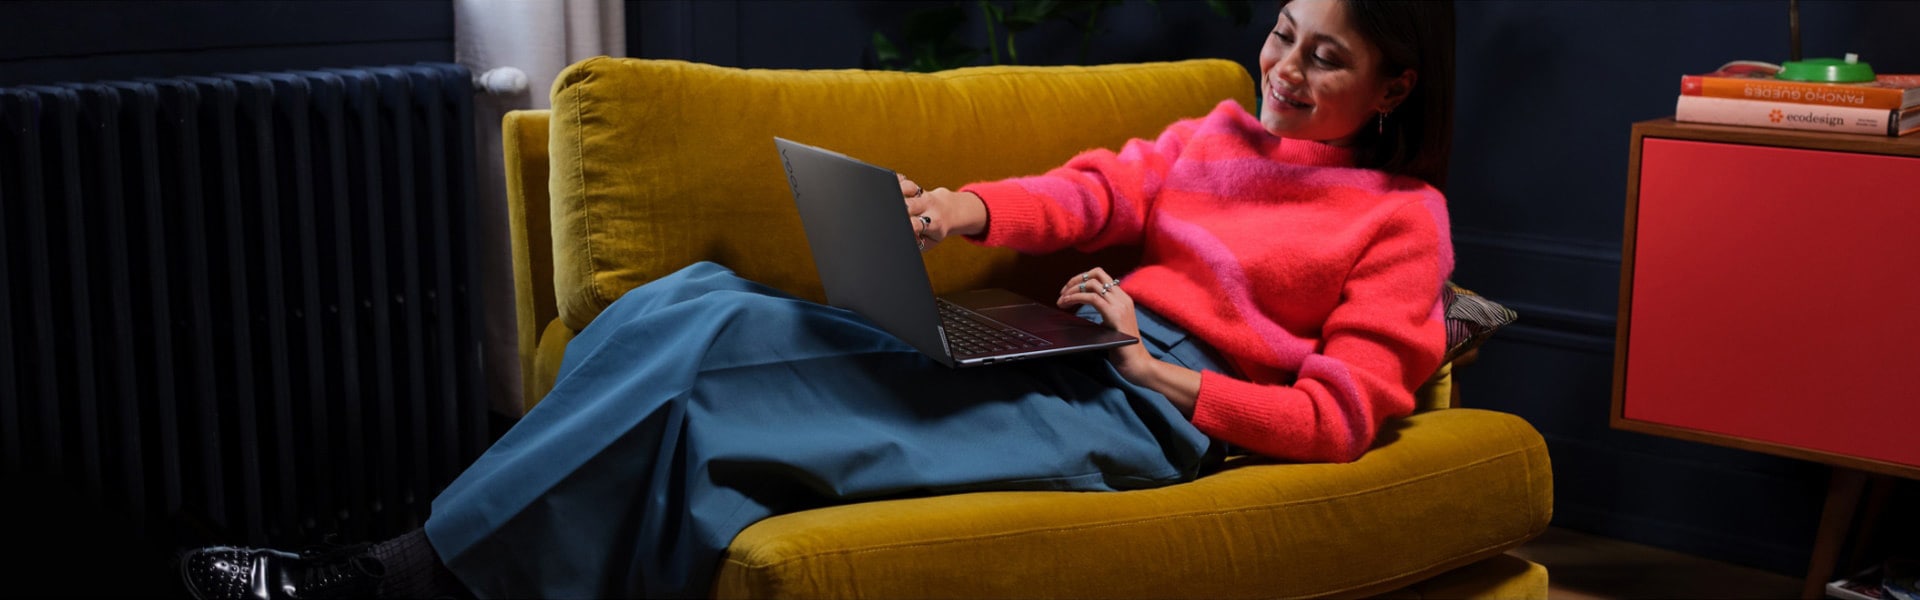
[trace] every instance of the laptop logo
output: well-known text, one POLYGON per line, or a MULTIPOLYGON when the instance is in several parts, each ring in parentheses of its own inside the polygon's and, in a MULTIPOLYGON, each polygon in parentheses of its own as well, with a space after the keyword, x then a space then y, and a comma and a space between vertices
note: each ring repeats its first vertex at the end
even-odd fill
POLYGON ((779 151, 783 165, 790 187, 797 199, 801 194, 799 185, 789 156, 789 149, 780 146, 779 151))

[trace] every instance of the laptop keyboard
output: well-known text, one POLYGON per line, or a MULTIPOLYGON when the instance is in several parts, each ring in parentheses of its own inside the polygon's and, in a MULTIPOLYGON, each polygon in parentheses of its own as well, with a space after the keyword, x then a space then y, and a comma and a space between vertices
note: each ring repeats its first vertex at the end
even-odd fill
POLYGON ((981 317, 970 311, 943 299, 938 299, 937 304, 950 349, 957 356, 969 356, 1040 348, 1052 345, 1043 339, 1020 330, 981 317))

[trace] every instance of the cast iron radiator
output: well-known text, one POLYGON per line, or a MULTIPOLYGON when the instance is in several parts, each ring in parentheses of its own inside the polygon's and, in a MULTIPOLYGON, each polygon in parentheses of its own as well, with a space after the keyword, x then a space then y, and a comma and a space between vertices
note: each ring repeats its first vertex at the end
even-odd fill
POLYGON ((0 448, 9 473, 52 473, 132 516, 146 536, 173 537, 183 523, 226 542, 296 544, 336 532, 355 540, 402 532, 424 520, 430 500, 488 443, 487 402, 479 380, 481 326, 475 287, 474 149, 470 74, 457 64, 413 65, 7 87, 0 94, 0 259, 7 273, 0 286, 0 448))

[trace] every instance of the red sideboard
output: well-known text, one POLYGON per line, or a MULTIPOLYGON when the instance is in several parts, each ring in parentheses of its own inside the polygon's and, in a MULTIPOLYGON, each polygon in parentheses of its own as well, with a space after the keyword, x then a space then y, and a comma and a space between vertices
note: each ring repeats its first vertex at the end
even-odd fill
POLYGON ((1611 421, 1616 428, 1820 462, 1837 468, 1819 543, 1809 575, 1809 594, 1844 534, 1865 473, 1920 479, 1920 330, 1920 135, 1892 138, 1678 123, 1666 117, 1632 125, 1611 421))

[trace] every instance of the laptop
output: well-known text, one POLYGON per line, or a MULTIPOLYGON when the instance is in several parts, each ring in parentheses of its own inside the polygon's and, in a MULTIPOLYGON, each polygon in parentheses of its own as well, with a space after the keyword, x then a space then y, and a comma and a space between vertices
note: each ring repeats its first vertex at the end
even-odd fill
POLYGON ((829 304, 857 312, 933 359, 950 367, 970 367, 1117 347, 1138 342, 1137 338, 1092 322, 1050 305, 1001 289, 974 290, 935 297, 894 172, 838 153, 776 137, 775 140, 829 304))

